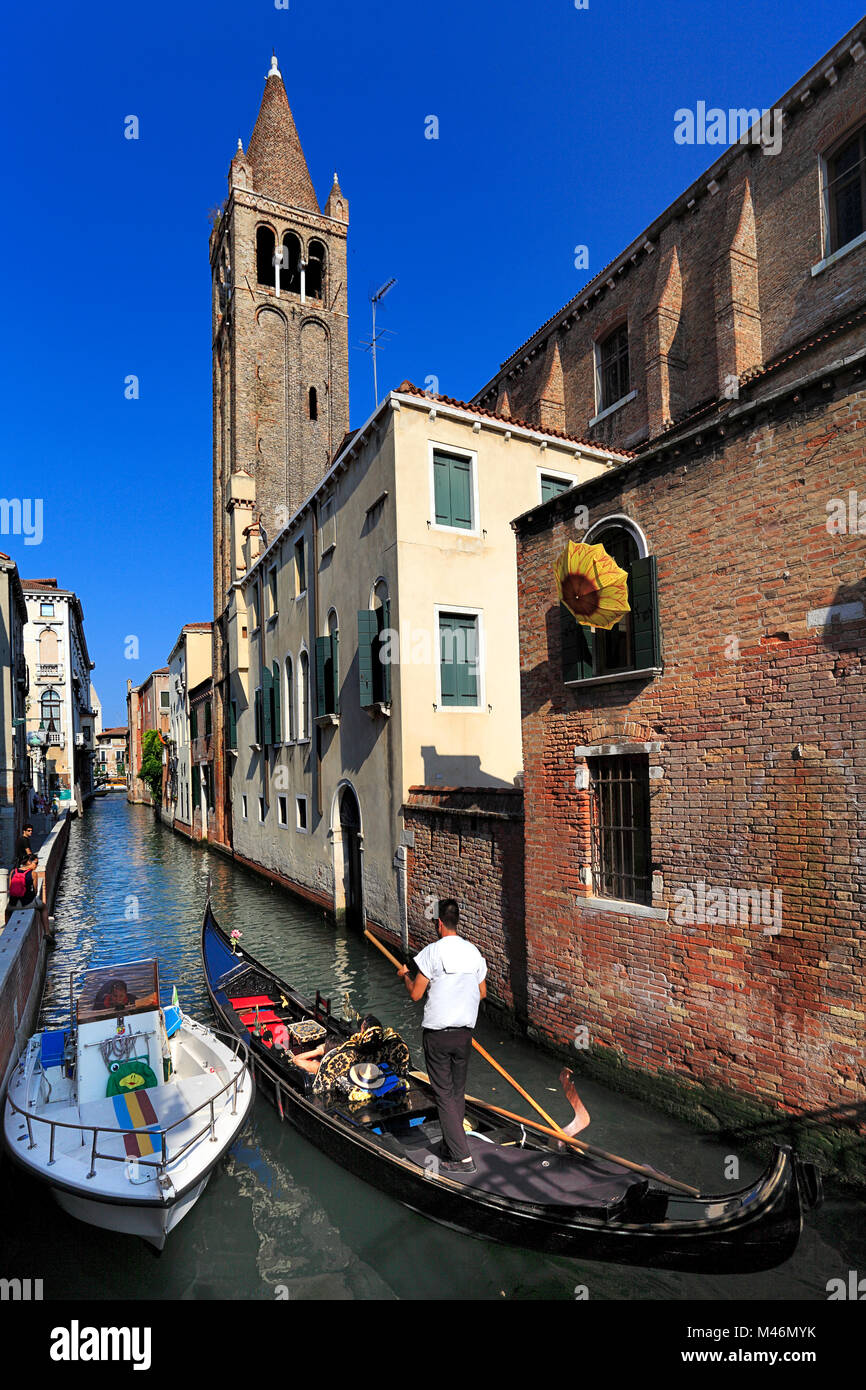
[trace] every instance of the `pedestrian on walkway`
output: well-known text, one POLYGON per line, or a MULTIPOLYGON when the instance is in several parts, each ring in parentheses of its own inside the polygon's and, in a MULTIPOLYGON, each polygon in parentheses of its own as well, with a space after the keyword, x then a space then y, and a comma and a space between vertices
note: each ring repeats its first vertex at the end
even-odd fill
POLYGON ((422 1024, 422 1038, 428 1073, 437 1105, 443 1138, 440 1169, 454 1172, 474 1172, 475 1168, 464 1129, 466 1079, 474 1029, 481 1000, 486 997, 487 964, 476 947, 458 935, 459 907, 455 899, 441 899, 438 904, 437 941, 424 948, 414 959, 418 973, 410 980, 408 967, 402 966, 398 972, 413 1000, 418 1002, 429 988, 422 1024))
POLYGON ((15 867, 9 877, 8 888, 8 900, 5 915, 6 924, 14 911, 33 906, 39 917, 44 932, 51 945, 54 941, 54 932, 39 882, 38 859, 30 849, 25 849, 18 858, 15 867))

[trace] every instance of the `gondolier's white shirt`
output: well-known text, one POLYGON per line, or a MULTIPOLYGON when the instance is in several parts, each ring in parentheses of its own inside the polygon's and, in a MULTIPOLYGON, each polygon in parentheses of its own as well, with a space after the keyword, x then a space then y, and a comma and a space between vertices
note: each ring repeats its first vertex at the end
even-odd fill
POLYGON ((425 947, 415 958, 416 968, 430 981, 422 1023, 423 1028, 436 1030, 461 1027, 474 1028, 480 1004, 479 986, 487 974, 486 962, 475 946, 459 936, 446 936, 425 947))

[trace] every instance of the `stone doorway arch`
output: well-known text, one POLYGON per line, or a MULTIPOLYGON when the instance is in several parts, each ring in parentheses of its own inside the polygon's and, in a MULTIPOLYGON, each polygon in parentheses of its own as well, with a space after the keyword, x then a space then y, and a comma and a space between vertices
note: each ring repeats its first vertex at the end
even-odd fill
POLYGON ((343 781, 337 787, 332 805, 331 832, 334 866, 334 911, 337 922, 358 930, 364 929, 363 855, 363 836, 360 804, 351 782, 343 781))

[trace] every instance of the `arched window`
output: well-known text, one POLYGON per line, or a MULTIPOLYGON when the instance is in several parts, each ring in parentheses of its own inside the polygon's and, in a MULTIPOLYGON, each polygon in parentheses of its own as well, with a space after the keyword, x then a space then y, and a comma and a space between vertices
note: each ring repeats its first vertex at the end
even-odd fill
POLYGON ((282 263, 280 273, 280 285, 281 291, 295 294, 300 294, 300 276, 301 242, 294 233, 288 232, 283 236, 282 247, 282 263))
POLYGON ((373 694, 374 702, 389 703, 391 699, 391 645, 389 639, 383 635, 390 630, 390 601, 387 584, 384 579, 379 579, 374 586, 371 598, 371 606, 376 616, 376 635, 373 652, 373 694))
POLYGON ((312 239, 309 244, 308 253, 308 262, 306 272, 306 294, 311 298, 322 299, 324 292, 324 284, 325 248, 323 243, 317 239, 312 239))
POLYGON ((603 678, 608 680, 632 672, 646 672, 649 676, 661 667, 661 639, 658 607, 656 558, 649 554, 643 531, 626 517, 614 516, 596 523, 584 536, 585 544, 600 544, 628 576, 629 611, 610 629, 592 628, 577 623, 571 613, 561 604, 561 632, 564 678, 567 682, 603 678))
POLYGON ((294 742, 296 738, 295 706, 294 671, 292 656, 288 655, 285 660, 286 708, 285 718, 286 726, 286 742, 294 742))
POLYGON ((314 422, 318 420, 318 409, 317 390, 315 386, 310 386, 308 396, 309 419, 314 422))
POLYGON ((309 658, 306 650, 302 649, 299 658, 298 693, 298 711, 299 739, 303 741, 310 738, 309 674, 309 658))
POLYGON ((48 730, 49 723, 53 718, 55 725, 55 732, 60 732, 61 700, 57 691, 51 687, 43 692, 40 701, 40 718, 48 730))
POLYGON ((276 239, 272 229, 264 225, 257 228, 256 239, 257 278, 259 284, 273 287, 275 282, 275 274, 274 259, 276 239))

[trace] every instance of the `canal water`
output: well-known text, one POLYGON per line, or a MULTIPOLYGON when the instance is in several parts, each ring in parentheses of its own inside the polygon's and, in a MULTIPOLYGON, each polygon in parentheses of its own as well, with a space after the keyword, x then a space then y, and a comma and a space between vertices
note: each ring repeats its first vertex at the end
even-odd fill
MULTIPOLYGON (((259 1094, 249 1127, 214 1173, 204 1195, 157 1255, 146 1243, 79 1223, 60 1210, 41 1187, 3 1158, 0 1185, 1 1276, 43 1278, 45 1299, 418 1299, 497 1300, 503 1299, 826 1300, 826 1282, 866 1268, 864 1203, 832 1192, 821 1211, 810 1214, 796 1256, 777 1270, 750 1276, 698 1276, 576 1261, 503 1247, 461 1235, 421 1218, 336 1165, 296 1133, 259 1094)), ((73 828, 56 904, 58 945, 48 964, 42 1024, 58 1026, 69 1017, 69 980, 92 966, 157 955, 165 1003, 176 983, 183 1008, 208 1022, 211 1018, 199 960, 199 935, 209 873, 219 923, 243 932, 243 945, 301 991, 331 997, 335 1011, 347 994, 354 1009, 374 1012, 403 1034, 420 1064, 420 1005, 413 1005, 388 963, 365 941, 215 853, 191 845, 155 821, 152 812, 114 794, 95 802, 73 828)), ((730 1147, 588 1081, 579 1088, 593 1120, 587 1137, 605 1148, 654 1165, 705 1190, 723 1191, 730 1147)), ((558 1063, 531 1044, 503 1035, 489 1017, 479 1020, 478 1039, 562 1123, 571 1116, 557 1083, 558 1063)), ((468 1090, 513 1110, 522 1102, 478 1055, 473 1056, 468 1090)), ((757 1175, 761 1165, 742 1155, 739 1186, 757 1175)))

